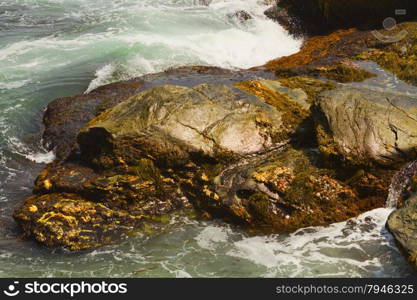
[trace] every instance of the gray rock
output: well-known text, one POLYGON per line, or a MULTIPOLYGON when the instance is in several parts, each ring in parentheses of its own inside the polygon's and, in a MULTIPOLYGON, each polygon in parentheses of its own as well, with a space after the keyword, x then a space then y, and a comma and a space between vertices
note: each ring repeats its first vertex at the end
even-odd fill
POLYGON ((417 142, 417 99, 408 96, 386 92, 377 92, 364 89, 344 88, 335 89, 324 93, 318 103, 318 108, 324 115, 327 121, 336 151, 355 164, 366 164, 372 162, 384 165, 391 165, 411 159, 416 156, 417 142))

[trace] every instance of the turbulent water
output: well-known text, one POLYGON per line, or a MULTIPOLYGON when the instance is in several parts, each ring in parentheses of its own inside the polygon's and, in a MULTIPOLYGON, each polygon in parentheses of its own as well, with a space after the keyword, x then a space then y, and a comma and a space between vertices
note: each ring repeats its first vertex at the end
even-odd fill
POLYGON ((58 97, 85 92, 105 83, 159 71, 179 65, 213 65, 230 68, 246 68, 262 64, 271 59, 296 52, 302 42, 289 37, 283 29, 262 15, 267 7, 258 0, 212 0, 209 6, 199 5, 197 0, 1 0, 0 5, 0 276, 127 276, 150 277, 268 277, 308 276, 313 277, 336 276, 406 276, 411 272, 383 225, 391 209, 374 210, 354 220, 337 224, 324 228, 306 228, 290 235, 275 235, 264 237, 250 237, 236 229, 222 223, 192 221, 179 216, 164 233, 149 237, 137 236, 121 244, 81 253, 68 253, 61 250, 51 251, 32 242, 19 240, 16 226, 11 217, 13 209, 26 197, 30 195, 34 179, 45 163, 52 160, 54 156, 42 149, 40 139, 42 112, 48 102, 58 97), (233 16, 236 10, 246 10, 254 18, 244 22, 233 16))

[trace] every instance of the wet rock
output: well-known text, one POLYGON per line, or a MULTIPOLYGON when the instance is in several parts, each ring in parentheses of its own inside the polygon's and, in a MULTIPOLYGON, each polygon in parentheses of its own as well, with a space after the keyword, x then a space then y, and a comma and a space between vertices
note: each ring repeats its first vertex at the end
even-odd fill
MULTIPOLYGON (((14 216, 27 235, 50 246, 64 246, 74 250, 98 246, 113 241, 110 235, 105 239, 90 237, 94 243, 76 235, 81 233, 84 227, 77 214, 70 211, 66 213, 56 209, 57 205, 66 207, 68 195, 83 206, 93 207, 100 205, 130 220, 132 216, 144 216, 137 223, 119 221, 118 216, 111 225, 112 231, 124 232, 126 227, 139 227, 143 220, 153 219, 190 206, 190 202, 203 213, 212 210, 209 198, 206 203, 201 202, 200 194, 211 195, 210 187, 225 170, 238 170, 233 167, 247 161, 252 162, 248 166, 255 167, 265 155, 280 152, 290 140, 300 139, 299 130, 312 131, 312 126, 305 125, 310 115, 310 106, 319 93, 335 86, 312 79, 298 77, 284 80, 248 80, 231 85, 217 84, 205 84, 194 87, 163 85, 140 92, 88 121, 87 126, 78 133, 78 144, 68 157, 58 163, 48 165, 39 175, 35 183, 34 196, 28 199, 22 207, 17 209, 14 216), (58 232, 73 232, 71 239, 66 236, 42 238, 51 226, 58 232), (63 214, 66 220, 75 218, 70 231, 66 229, 62 216, 57 214, 63 214), (53 215, 45 224, 41 218, 53 215)), ((110 225, 103 218, 97 217, 96 228, 88 228, 91 236, 101 235, 102 229, 110 225)), ((218 200, 220 192, 224 204, 231 200, 223 191, 214 189, 213 197, 218 200)), ((219 215, 230 215, 230 206, 224 205, 219 208, 219 215)), ((98 89, 103 93, 111 93, 111 86, 98 89)), ((264 214, 277 210, 276 206, 269 206, 264 214)), ((290 230, 288 226, 280 226, 279 230, 290 230)), ((273 222, 268 219, 267 224, 273 228, 273 222)), ((162 80, 157 75, 153 80, 162 80)), ((230 80, 230 73, 224 76, 230 80)))
POLYGON ((69 161, 58 165, 49 165, 38 177, 35 186, 35 195, 27 199, 22 206, 15 211, 14 218, 20 225, 26 235, 50 247, 57 247, 61 246, 74 250, 81 250, 111 243, 120 240, 121 236, 128 233, 134 228, 139 232, 150 222, 158 222, 162 219, 167 219, 170 213, 190 206, 173 180, 160 174, 151 161, 143 159, 138 161, 136 165, 123 168, 108 169, 103 172, 99 172, 77 163, 69 161))
POLYGON ((281 8, 287 10, 290 17, 296 20, 298 26, 294 28, 295 33, 321 34, 326 33, 342 28, 349 28, 354 27, 362 29, 370 29, 382 27, 382 21, 388 17, 393 17, 397 19, 397 22, 402 22, 406 20, 413 20, 417 14, 417 5, 415 1, 411 0, 403 0, 400 5, 397 0, 364 1, 362 0, 340 0, 336 1, 330 0, 312 0, 308 1, 300 0, 280 0, 277 5, 281 8), (405 9, 407 13, 404 15, 396 15, 396 9, 405 9))
POLYGON ((203 170, 192 182, 199 182, 203 189, 192 191, 197 194, 194 198, 198 206, 206 210, 215 216, 221 216, 247 226, 253 231, 260 232, 290 232, 303 227, 325 225, 350 218, 359 214, 361 209, 358 205, 358 197, 352 188, 342 183, 335 178, 331 171, 318 168, 312 162, 317 155, 307 150, 284 149, 284 148, 263 155, 245 159, 224 169, 210 182, 210 175, 203 170))
POLYGON ((204 85, 193 88, 174 86, 160 86, 138 94, 108 110, 89 122, 87 127, 81 131, 78 137, 81 154, 73 153, 60 163, 47 166, 37 178, 34 190, 35 195, 25 201, 24 205, 16 210, 14 216, 27 236, 33 237, 38 241, 52 247, 63 246, 73 250, 85 249, 109 243, 132 228, 140 228, 145 221, 166 217, 170 213, 190 206, 181 189, 183 182, 191 179, 195 171, 204 160, 227 163, 247 155, 270 150, 283 141, 280 133, 282 129, 281 114, 276 108, 237 88, 224 85, 204 85))
POLYGON ((277 20, 277 17, 280 11, 280 9, 275 5, 271 6, 271 7, 264 11, 264 14, 269 18, 273 20, 277 20))
POLYGON ((241 10, 234 13, 228 14, 229 19, 230 18, 233 18, 238 20, 243 23, 249 20, 253 19, 253 17, 247 12, 243 10, 241 10))
POLYGON ((48 105, 43 118, 45 129, 43 135, 43 141, 47 149, 54 150, 58 159, 62 160, 66 158, 70 152, 74 150, 75 142, 75 137, 79 130, 83 128, 87 122, 107 109, 128 98, 136 92, 144 83, 140 80, 134 80, 130 81, 122 82, 107 85, 99 88, 91 93, 82 95, 66 97, 54 100, 48 105))
POLYGON ((396 27, 390 30, 379 30, 377 37, 379 37, 369 41, 369 50, 364 52, 359 55, 359 58, 366 60, 373 60, 386 70, 393 73, 401 79, 410 84, 417 85, 417 70, 415 66, 417 65, 417 22, 408 22, 406 23, 398 24, 396 27))
POLYGON ((18 221, 26 235, 47 246, 53 247, 64 246, 72 250, 79 250, 96 247, 110 242, 118 235, 123 232, 121 224, 127 228, 136 224, 143 217, 140 215, 131 215, 127 211, 113 210, 100 203, 88 201, 74 194, 62 194, 47 194, 40 196, 34 196, 26 200, 24 205, 16 212, 14 216, 18 221))
POLYGON ((415 194, 408 199, 403 207, 393 212, 389 217, 387 223, 387 227, 393 235, 408 259, 417 270, 417 194, 415 194))
POLYGON ((293 16, 291 16, 286 8, 278 6, 279 5, 275 4, 264 11, 265 16, 274 21, 278 23, 285 29, 293 35, 297 37, 302 37, 305 35, 305 31, 302 26, 299 20, 293 16))
POLYGON ((83 155, 97 161, 106 156, 106 152, 119 153, 123 159, 134 159, 128 155, 123 155, 130 143, 143 156, 151 156, 161 161, 179 164, 189 160, 192 153, 217 159, 222 156, 231 158, 265 151, 273 147, 277 143, 282 142, 281 133, 283 125, 281 113, 273 107, 261 101, 257 98, 238 89, 221 85, 209 85, 205 84, 192 88, 176 86, 161 86, 137 95, 122 103, 89 122, 88 127, 80 132, 78 139, 83 155))
POLYGON ((345 88, 341 88, 323 93, 318 102, 318 140, 320 151, 327 155, 335 155, 340 154, 347 160, 354 164, 368 165, 373 162, 382 165, 392 166, 411 159, 416 156, 417 144, 417 108, 416 99, 398 93, 388 92, 377 92, 365 89, 345 88), (320 117, 321 113, 324 117, 324 122, 320 117))
MULTIPOLYGON (((73 115, 66 120, 81 127, 71 152, 46 167, 39 175, 35 183, 34 194, 13 214, 26 235, 50 247, 62 246, 74 250, 86 249, 114 242, 121 236, 143 230, 147 225, 169 220, 172 213, 193 208, 203 217, 219 217, 257 232, 290 232, 305 226, 324 225, 350 218, 370 209, 381 206, 387 195, 386 176, 353 169, 328 168, 316 150, 315 129, 311 112, 323 92, 335 89, 335 84, 301 76, 271 80, 259 79, 260 72, 234 72, 216 68, 195 67, 191 70, 182 68, 147 76, 133 82, 140 84, 127 91, 127 99, 109 103, 110 108, 99 113, 91 109, 90 115, 99 114, 89 120, 86 116, 78 118, 75 101, 73 115), (195 85, 202 80, 210 83, 195 85), (180 85, 165 85, 175 81, 180 85)), ((116 85, 101 87, 93 93, 119 98, 120 94, 116 85)))
POLYGON ((352 82, 361 82, 376 75, 360 68, 355 61, 358 59, 361 54, 369 50, 369 45, 375 38, 371 31, 359 31, 355 29, 339 30, 324 36, 315 36, 305 39, 300 51, 292 55, 272 60, 260 67, 251 68, 254 70, 266 70, 273 73, 279 78, 289 78, 297 76, 310 77, 322 80, 326 79, 343 83, 352 82))

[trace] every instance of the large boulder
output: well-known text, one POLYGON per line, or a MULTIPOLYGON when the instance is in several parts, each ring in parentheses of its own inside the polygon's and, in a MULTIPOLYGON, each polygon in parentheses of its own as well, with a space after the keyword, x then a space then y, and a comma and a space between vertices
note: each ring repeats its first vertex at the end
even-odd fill
MULTIPOLYGON (((203 84, 194 88, 178 86, 160 86, 140 93, 104 112, 89 122, 78 136, 80 152, 76 149, 65 159, 47 166, 39 175, 35 183, 34 191, 35 195, 27 199, 23 205, 15 211, 14 217, 21 226, 25 235, 51 247, 63 246, 72 250, 79 250, 110 243, 133 228, 142 228, 144 224, 153 223, 175 211, 191 208, 182 191, 183 183, 192 179, 197 169, 206 164, 221 163, 222 166, 247 156, 269 151, 281 145, 289 138, 280 131, 290 132, 283 126, 282 112, 252 95, 232 86, 203 84)), ((76 126, 83 126, 84 118, 80 119, 76 126)))
POLYGON ((60 98, 49 103, 45 112, 43 120, 45 127, 42 138, 45 147, 49 150, 54 150, 59 161, 65 160, 72 151, 77 150, 76 137, 79 131, 86 126, 89 121, 106 110, 111 108, 119 103, 140 92, 156 86, 170 84, 190 87, 205 83, 218 83, 231 85, 235 82, 257 78, 269 78, 273 75, 264 72, 234 71, 215 67, 197 66, 191 67, 182 67, 168 70, 159 73, 151 74, 125 81, 117 82, 105 85, 84 94, 60 98))
POLYGON ((379 92, 371 90, 345 87, 323 93, 317 103, 318 112, 316 116, 319 148, 325 155, 340 155, 353 164, 368 165, 374 163, 389 166, 393 166, 416 157, 417 151, 417 103, 416 99, 403 94, 392 92, 379 92))

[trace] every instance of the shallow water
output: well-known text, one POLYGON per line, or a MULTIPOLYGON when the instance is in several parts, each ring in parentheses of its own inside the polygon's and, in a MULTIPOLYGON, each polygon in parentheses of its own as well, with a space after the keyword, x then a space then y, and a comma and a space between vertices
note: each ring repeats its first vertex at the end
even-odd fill
POLYGON ((34 179, 45 163, 53 159, 53 154, 42 149, 40 139, 42 112, 47 103, 56 98, 86 91, 108 82, 160 71, 173 66, 202 64, 233 68, 245 68, 262 64, 271 59, 296 52, 302 42, 290 38, 283 29, 262 15, 266 7, 257 0, 213 0, 210 6, 196 5, 194 0, 3 0, 0 4, 0 276, 91 276, 186 277, 227 277, 350 276, 406 276, 411 272, 383 226, 390 209, 375 210, 362 216, 356 221, 339 223, 325 228, 310 228, 301 230, 291 235, 275 235, 264 237, 250 237, 234 228, 219 222, 199 222, 178 217, 165 232, 151 237, 137 236, 120 244, 80 253, 70 253, 45 249, 30 241, 21 241, 11 215, 14 207, 30 194, 34 179), (252 13, 253 19, 243 23, 231 15, 238 8, 252 13))

